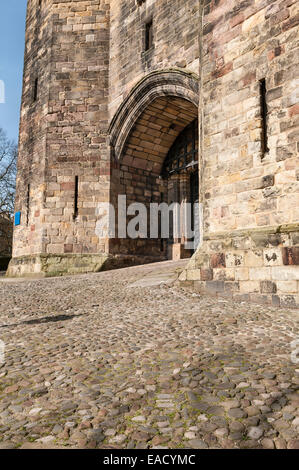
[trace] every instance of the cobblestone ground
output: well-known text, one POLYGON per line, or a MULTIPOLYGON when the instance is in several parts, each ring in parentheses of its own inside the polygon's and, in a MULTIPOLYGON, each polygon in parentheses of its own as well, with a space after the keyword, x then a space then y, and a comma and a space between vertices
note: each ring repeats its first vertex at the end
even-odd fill
POLYGON ((39 280, 0 280, 0 339, 6 344, 5 363, 0 366, 0 448, 23 447, 128 448, 268 448, 298 448, 299 413, 298 406, 299 367, 291 359, 291 342, 298 337, 298 311, 238 303, 202 296, 174 285, 175 272, 182 264, 159 264, 95 274, 39 280))

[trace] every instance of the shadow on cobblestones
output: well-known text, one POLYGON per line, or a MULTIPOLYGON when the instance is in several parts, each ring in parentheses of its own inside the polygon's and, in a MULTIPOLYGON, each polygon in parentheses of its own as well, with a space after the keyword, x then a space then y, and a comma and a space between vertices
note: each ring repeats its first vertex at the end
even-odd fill
POLYGON ((19 323, 11 324, 0 325, 0 328, 15 327, 19 326, 20 325, 33 325, 52 322, 57 322, 71 320, 76 317, 76 318, 81 316, 80 314, 78 315, 65 315, 49 316, 33 320, 29 320, 25 321, 19 323))

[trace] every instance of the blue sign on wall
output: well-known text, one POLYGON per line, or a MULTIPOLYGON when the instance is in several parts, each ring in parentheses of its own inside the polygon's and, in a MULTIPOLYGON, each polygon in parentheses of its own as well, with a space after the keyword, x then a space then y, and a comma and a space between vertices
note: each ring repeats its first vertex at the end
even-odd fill
POLYGON ((15 215, 14 225, 17 226, 19 226, 21 222, 21 212, 16 212, 15 215))

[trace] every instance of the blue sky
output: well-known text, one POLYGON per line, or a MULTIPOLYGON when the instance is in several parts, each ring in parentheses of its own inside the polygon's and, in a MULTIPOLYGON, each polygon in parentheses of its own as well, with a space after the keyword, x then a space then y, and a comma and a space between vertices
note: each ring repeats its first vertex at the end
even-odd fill
POLYGON ((0 5, 0 79, 5 85, 5 103, 1 104, 1 95, 0 98, 0 126, 6 131, 9 138, 17 141, 18 137, 19 118, 22 87, 23 59, 24 53, 26 6, 28 0, 1 0, 0 5))

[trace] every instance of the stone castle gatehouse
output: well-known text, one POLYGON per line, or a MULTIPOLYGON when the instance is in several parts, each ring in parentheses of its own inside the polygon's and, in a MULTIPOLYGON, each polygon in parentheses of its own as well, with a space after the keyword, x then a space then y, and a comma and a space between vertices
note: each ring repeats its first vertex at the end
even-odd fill
POLYGON ((251 300, 285 306, 299 305, 299 171, 298 158, 299 140, 298 117, 298 1, 292 0, 28 0, 22 108, 21 113, 13 257, 7 275, 52 275, 90 271, 166 259, 191 258, 179 280, 195 286, 199 291, 233 296, 241 300, 251 300), (203 216, 192 221, 201 234, 202 241, 195 252, 184 249, 183 238, 107 238, 98 236, 99 204, 109 202, 117 208, 117 201, 120 194, 127 195, 127 203, 199 202, 203 216))

